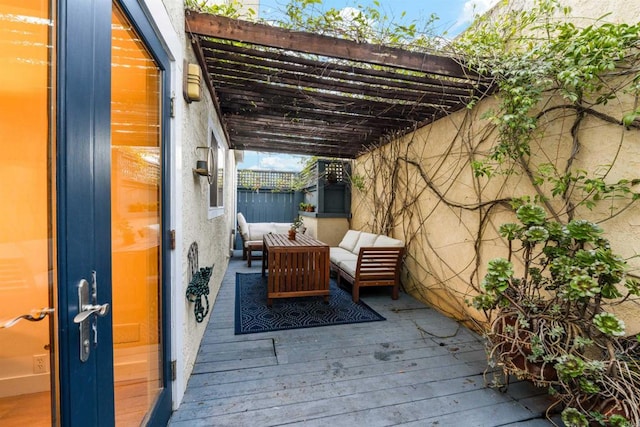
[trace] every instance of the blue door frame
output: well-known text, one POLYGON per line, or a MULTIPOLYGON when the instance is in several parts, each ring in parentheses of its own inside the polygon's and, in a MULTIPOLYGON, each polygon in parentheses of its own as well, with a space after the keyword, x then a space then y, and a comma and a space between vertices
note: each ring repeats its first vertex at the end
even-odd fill
MULTIPOLYGON (((99 341, 86 362, 80 362, 79 328, 72 320, 78 312, 77 284, 83 277, 91 282, 92 271, 97 273, 98 303, 111 303, 111 202, 110 198, 111 150, 110 134, 111 82, 111 0, 59 0, 57 11, 57 57, 56 61, 57 117, 57 178, 56 183, 58 279, 58 334, 60 424, 65 426, 114 425, 112 318, 110 314, 96 320, 99 341)), ((163 169, 162 226, 168 228, 169 157, 168 153, 170 64, 168 56, 140 4, 134 0, 120 0, 119 4, 134 24, 163 71, 162 105, 163 169)), ((150 425, 166 425, 171 409, 170 359, 169 252, 166 246, 167 239, 163 238, 162 243, 163 383, 164 389, 150 416, 150 425)))

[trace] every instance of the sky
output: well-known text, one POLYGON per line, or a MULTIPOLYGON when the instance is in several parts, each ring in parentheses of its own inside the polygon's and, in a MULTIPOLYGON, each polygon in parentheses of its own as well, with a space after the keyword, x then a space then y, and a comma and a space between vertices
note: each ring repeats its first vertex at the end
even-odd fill
MULTIPOLYGON (((404 22, 418 21, 423 18, 427 18, 434 12, 439 18, 436 28, 441 34, 446 32, 451 36, 455 35, 466 28, 472 21, 475 14, 484 13, 500 0, 377 0, 380 5, 379 9, 390 17, 400 20, 403 12, 406 12, 404 22)), ((322 10, 333 8, 340 10, 346 7, 353 7, 357 5, 368 6, 373 6, 375 0, 322 0, 322 10)), ((283 10, 288 0, 260 0, 260 17, 267 19, 278 11, 283 10)))
MULTIPOLYGON (((475 15, 484 13, 496 4, 500 0, 378 0, 380 10, 395 21, 407 24, 418 20, 418 27, 421 20, 426 21, 431 14, 436 14, 439 18, 435 25, 435 30, 441 35, 451 38, 463 31, 472 22, 475 15), (406 12, 403 20, 402 13, 406 12)), ((273 170, 286 171, 298 171, 302 169, 306 157, 301 156, 245 151, 244 160, 238 165, 239 169, 273 170)), ((260 0, 260 17, 268 19, 279 13, 289 1, 285 0, 260 0)), ((322 0, 322 10, 333 8, 340 10, 357 5, 372 6, 375 0, 322 0)))

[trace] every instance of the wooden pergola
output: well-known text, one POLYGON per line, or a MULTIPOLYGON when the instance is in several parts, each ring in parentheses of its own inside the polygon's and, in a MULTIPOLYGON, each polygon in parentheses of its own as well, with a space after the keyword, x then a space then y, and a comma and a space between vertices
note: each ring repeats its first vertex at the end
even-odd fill
POLYGON ((350 159, 385 142, 385 137, 404 134, 463 108, 472 100, 483 96, 491 90, 486 81, 463 66, 460 60, 450 57, 357 42, 316 34, 295 31, 213 15, 187 11, 186 29, 205 75, 205 81, 224 124, 231 149, 303 154, 350 159))

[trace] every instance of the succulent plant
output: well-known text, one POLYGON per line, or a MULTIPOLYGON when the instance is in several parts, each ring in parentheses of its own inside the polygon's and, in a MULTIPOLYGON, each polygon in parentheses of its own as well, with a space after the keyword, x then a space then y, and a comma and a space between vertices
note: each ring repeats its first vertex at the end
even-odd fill
POLYGON ((477 309, 486 311, 493 321, 491 330, 487 333, 489 366, 502 366, 505 372, 550 387, 550 391, 566 405, 561 417, 567 426, 587 426, 591 422, 609 426, 640 425, 640 357, 631 348, 640 347, 639 343, 625 337, 625 323, 607 309, 632 295, 640 295, 640 283, 626 278, 627 262, 613 252, 599 225, 585 220, 572 220, 567 225, 547 220, 543 207, 525 203, 516 210, 516 216, 520 223, 507 223, 500 226, 499 233, 508 243, 508 257, 489 260, 481 291, 470 303, 477 309), (606 410, 599 402, 613 402, 615 408, 624 408, 624 415, 606 410))

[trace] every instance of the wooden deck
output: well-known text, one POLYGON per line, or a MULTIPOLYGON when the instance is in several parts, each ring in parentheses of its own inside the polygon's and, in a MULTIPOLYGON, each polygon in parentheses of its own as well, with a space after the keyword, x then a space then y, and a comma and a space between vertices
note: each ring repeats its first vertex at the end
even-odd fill
POLYGON ((242 335, 234 335, 235 272, 260 272, 259 262, 249 269, 237 253, 231 261, 215 304, 184 399, 170 421, 169 426, 270 426, 293 425, 338 427, 343 426, 509 426, 532 427, 553 425, 543 415, 549 401, 545 391, 523 382, 512 383, 507 394, 485 387, 483 377, 486 361, 481 340, 476 335, 452 320, 403 293, 393 302, 386 289, 365 290, 361 299, 385 317, 386 321, 242 335))

